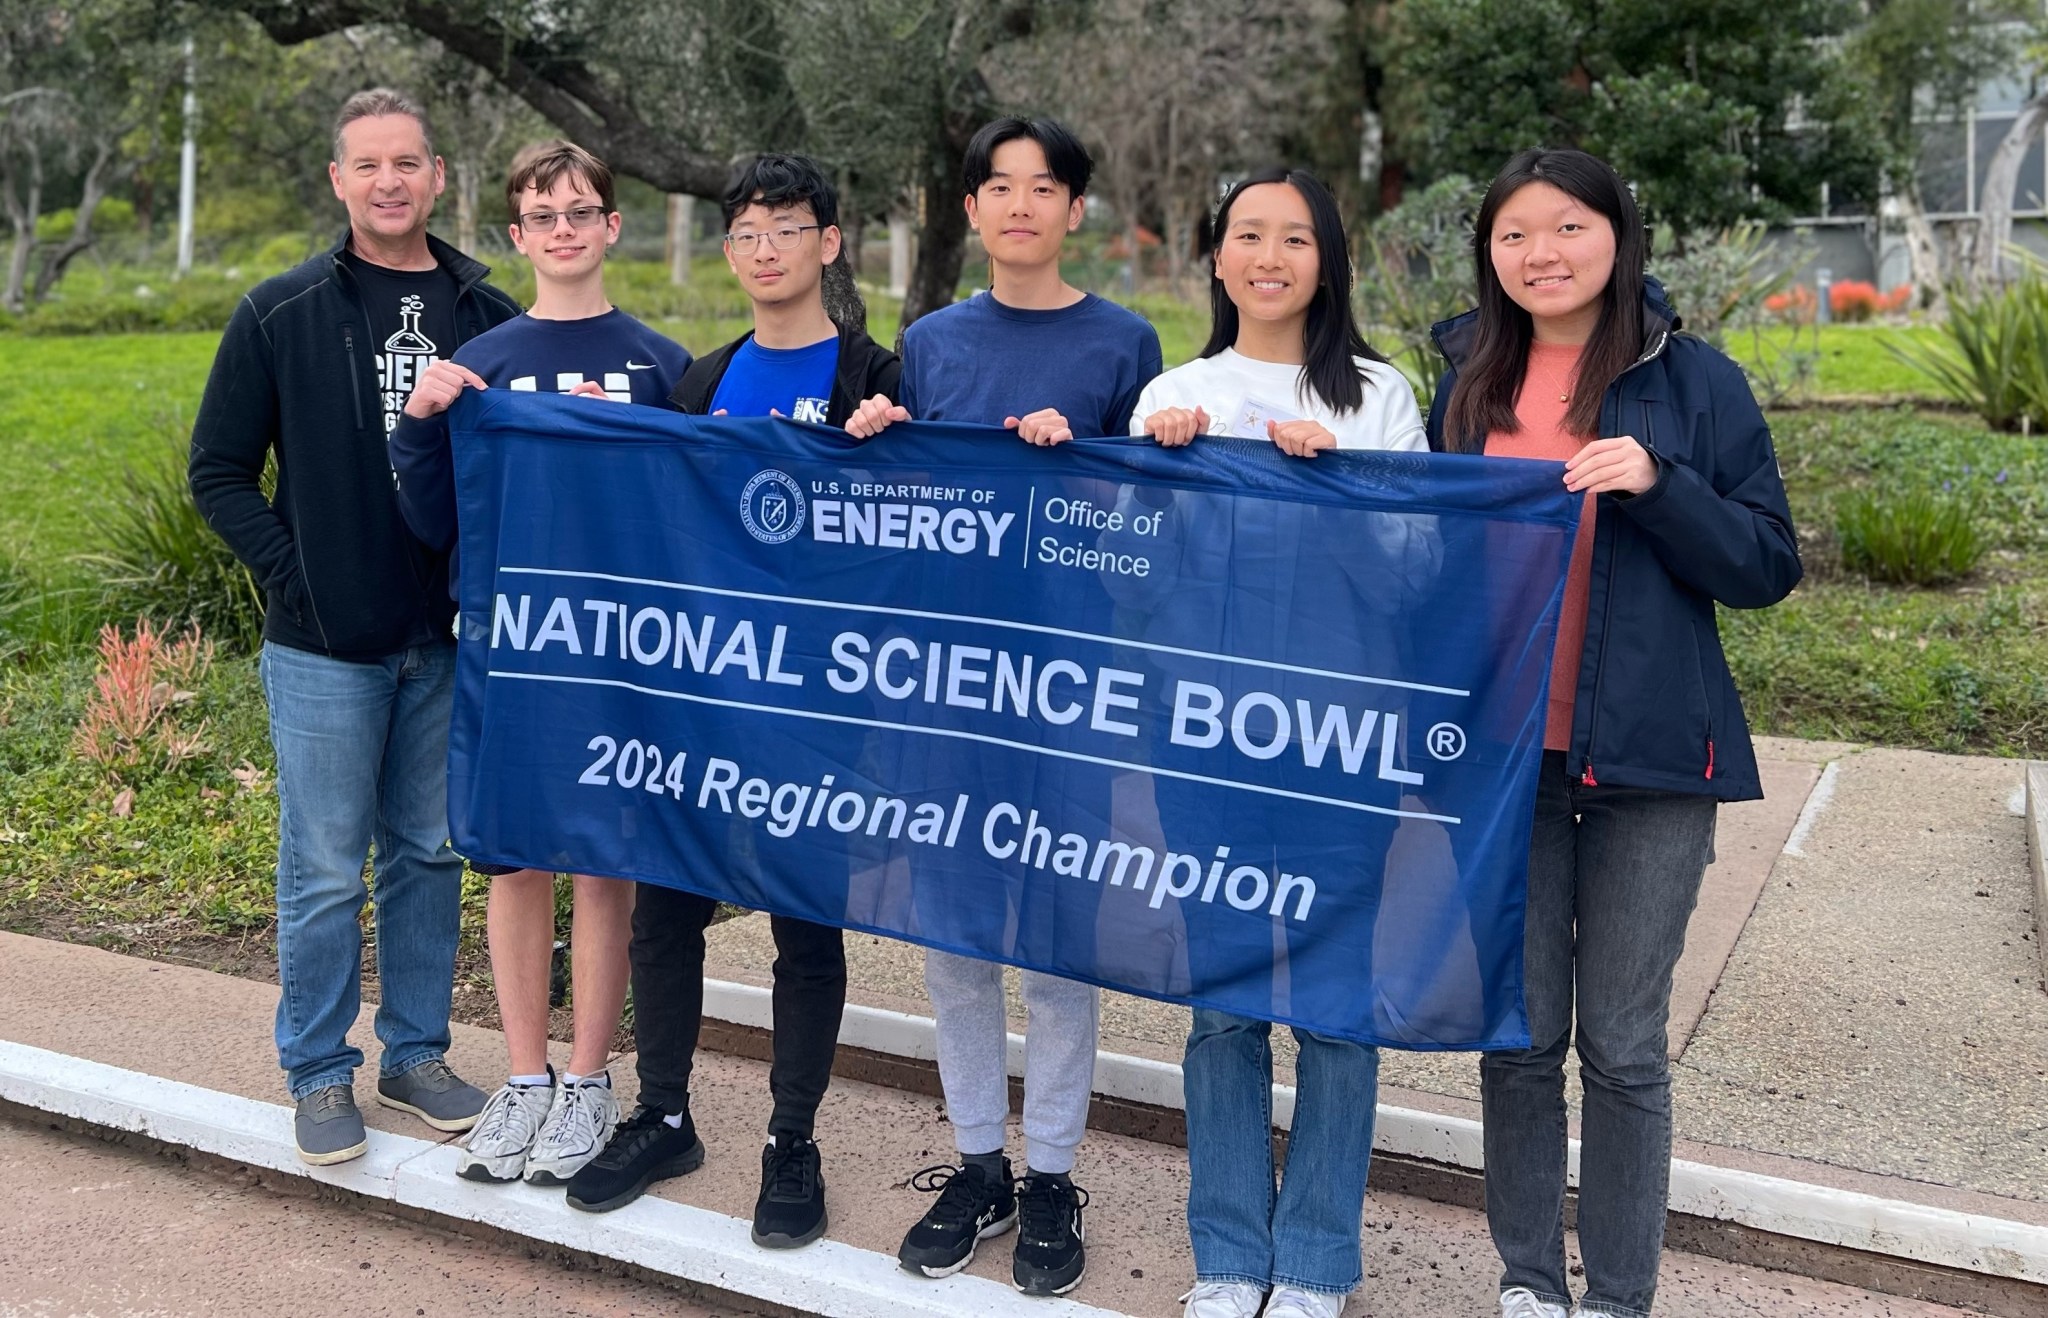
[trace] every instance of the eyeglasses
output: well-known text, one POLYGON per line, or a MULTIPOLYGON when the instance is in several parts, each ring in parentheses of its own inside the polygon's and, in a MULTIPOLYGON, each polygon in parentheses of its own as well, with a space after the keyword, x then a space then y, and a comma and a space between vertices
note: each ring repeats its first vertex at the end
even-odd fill
POLYGON ((820 230, 827 226, 820 224, 781 227, 765 232, 735 232, 726 234, 726 242, 735 256, 743 257, 753 254, 761 240, 766 239, 772 248, 783 251, 794 250, 799 244, 805 231, 820 230))
POLYGON ((530 234, 542 234, 550 232, 556 227, 561 217, 566 216, 574 229, 585 229, 601 223, 609 212, 604 206, 580 206, 563 211, 541 210, 523 213, 519 217, 523 230, 530 234))

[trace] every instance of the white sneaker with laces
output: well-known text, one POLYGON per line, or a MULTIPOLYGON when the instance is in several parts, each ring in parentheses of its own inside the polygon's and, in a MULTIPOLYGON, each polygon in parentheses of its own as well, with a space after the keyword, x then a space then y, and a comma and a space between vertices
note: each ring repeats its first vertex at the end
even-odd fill
POLYGON ((1544 1300, 1525 1288, 1515 1287, 1500 1293, 1500 1308, 1501 1318, 1569 1318, 1566 1307, 1544 1300))
POLYGON ((1194 1287, 1180 1298, 1184 1305, 1183 1318, 1256 1318, 1266 1298, 1265 1292, 1253 1284, 1241 1282, 1198 1282, 1194 1287))
POLYGON ((1620 1316, 1612 1313, 1608 1310, 1588 1307, 1582 1305, 1573 1309, 1573 1318, 1620 1318, 1620 1316))
POLYGON ((619 1119, 618 1103, 607 1074, 599 1073, 604 1078, 586 1077, 575 1084, 560 1086, 553 1107, 539 1131, 526 1164, 525 1180, 532 1185, 566 1185, 572 1176, 599 1153, 609 1141, 619 1119))
POLYGON ((556 1085, 514 1085, 507 1083, 490 1097, 469 1133, 458 1161, 457 1175, 465 1179, 484 1182, 507 1182, 519 1179, 527 1165, 530 1150, 555 1101, 556 1085))
POLYGON ((1264 1313, 1267 1318, 1338 1318, 1345 1306, 1348 1296, 1312 1292, 1285 1285, 1275 1287, 1264 1313))

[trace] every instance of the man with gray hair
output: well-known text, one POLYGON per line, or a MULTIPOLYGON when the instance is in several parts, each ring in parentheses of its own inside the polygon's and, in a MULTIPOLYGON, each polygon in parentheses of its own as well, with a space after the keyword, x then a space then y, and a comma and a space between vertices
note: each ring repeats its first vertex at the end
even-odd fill
POLYGON ((268 703, 279 796, 277 1049, 295 1103, 299 1156, 315 1166, 347 1161, 367 1149, 352 1082, 364 1055, 347 1038, 359 1012, 364 860, 374 853, 380 1103, 415 1114, 439 1131, 468 1130, 486 1099, 445 1064, 463 863, 448 847, 445 762, 455 666, 447 558, 410 533, 400 513, 386 440, 422 370, 520 309, 486 281, 487 268, 426 233, 445 176, 422 109, 399 92, 379 88, 351 96, 337 116, 329 177, 349 225, 332 249, 254 288, 236 308, 209 377, 193 433, 188 476, 198 508, 263 587, 267 599, 260 673, 268 703), (275 455, 275 494, 263 493, 264 466, 275 455))

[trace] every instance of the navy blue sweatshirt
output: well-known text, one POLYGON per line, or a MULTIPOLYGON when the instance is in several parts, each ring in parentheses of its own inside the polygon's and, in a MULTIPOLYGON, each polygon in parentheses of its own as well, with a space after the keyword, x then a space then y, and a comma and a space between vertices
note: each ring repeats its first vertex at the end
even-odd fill
MULTIPOLYGON (((663 407, 693 359, 683 347, 616 308, 597 317, 562 321, 520 315, 460 346, 451 359, 477 374, 492 388, 566 393, 586 379, 602 385, 611 400, 663 407)), ((402 417, 390 438, 391 465, 398 478, 399 507, 414 535, 433 548, 453 553, 458 535, 452 457, 446 413, 427 418, 402 417)), ((456 569, 451 557, 449 576, 452 591, 456 569)))

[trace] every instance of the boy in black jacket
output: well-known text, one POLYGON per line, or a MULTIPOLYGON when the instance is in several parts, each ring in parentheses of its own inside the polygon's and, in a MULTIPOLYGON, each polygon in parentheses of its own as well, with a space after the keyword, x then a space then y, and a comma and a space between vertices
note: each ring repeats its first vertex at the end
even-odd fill
MULTIPOLYGON (((813 162, 801 156, 763 155, 740 165, 723 201, 727 259, 753 304, 755 330, 691 365, 671 399, 681 410, 695 414, 764 415, 842 426, 862 399, 896 389, 900 363, 857 328, 836 326, 826 311, 821 287, 824 272, 840 252, 835 191, 813 162)), ((688 1083, 702 1016, 704 931, 717 907, 712 898, 644 882, 636 894, 631 952, 640 1107, 617 1130, 610 1145, 571 1180, 566 1196, 572 1206, 600 1212, 628 1204, 656 1180, 694 1170, 706 1156, 689 1115, 688 1083)), ((815 1114, 827 1088, 844 1004, 846 973, 841 930, 774 915, 772 1111, 752 1234, 755 1243, 780 1249, 801 1246, 823 1235, 827 1222, 819 1150, 812 1137, 815 1114)))
POLYGON ((381 991, 375 1029, 382 1046, 377 1099, 449 1132, 468 1129, 486 1100, 445 1065, 463 862, 448 849, 445 767, 454 673, 446 556, 407 531, 396 498, 386 439, 413 384, 430 364, 520 311, 515 302, 483 281, 489 271, 425 232, 445 177, 421 109, 399 93, 380 88, 351 97, 338 115, 330 179, 350 227, 333 249, 257 286, 236 308, 216 356, 193 431, 188 479, 199 510, 263 587, 267 598, 261 668, 275 750, 280 814, 277 888, 280 985, 275 1041, 294 1101, 299 1156, 318 1166, 362 1156, 367 1140, 351 1086, 363 1056, 346 1038, 359 1012, 364 859, 375 843, 377 946, 381 991), (260 479, 273 452, 278 466, 275 493, 266 499, 260 479))

